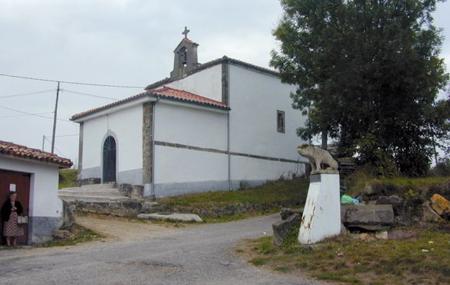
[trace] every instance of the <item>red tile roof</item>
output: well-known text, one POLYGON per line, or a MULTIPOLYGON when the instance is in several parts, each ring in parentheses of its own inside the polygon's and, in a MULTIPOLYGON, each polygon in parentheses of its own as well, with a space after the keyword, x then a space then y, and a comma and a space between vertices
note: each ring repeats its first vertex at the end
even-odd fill
POLYGON ((76 114, 71 117, 71 120, 76 120, 89 115, 123 104, 146 97, 152 97, 165 99, 178 101, 200 105, 216 108, 227 110, 230 108, 224 103, 186 91, 173 88, 165 86, 159 88, 147 90, 144 92, 109 104, 80 113, 76 114))
POLYGON ((221 102, 189 92, 182 90, 172 88, 170 87, 164 86, 157 89, 150 90, 151 93, 158 95, 161 97, 165 97, 169 99, 172 98, 177 99, 181 101, 184 101, 208 105, 215 107, 223 108, 227 108, 226 104, 221 102))
POLYGON ((70 159, 63 158, 53 154, 36 149, 26 147, 26 146, 15 144, 10 142, 2 141, 0 139, 0 154, 3 154, 21 158, 46 162, 57 164, 62 167, 66 168, 71 167, 73 163, 70 159))

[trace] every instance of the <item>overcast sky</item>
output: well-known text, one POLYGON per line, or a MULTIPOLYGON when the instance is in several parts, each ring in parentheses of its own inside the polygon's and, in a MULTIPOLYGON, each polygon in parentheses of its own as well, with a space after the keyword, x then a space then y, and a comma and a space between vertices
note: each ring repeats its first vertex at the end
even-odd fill
MULTIPOLYGON (((181 0, 95 0, 62 1, 38 0, 0 0, 0 73, 31 76, 61 80, 139 86, 143 86, 168 76, 173 64, 173 50, 182 38, 181 33, 186 25, 191 30, 189 37, 199 44, 199 62, 205 62, 225 55, 268 68, 270 53, 277 45, 271 33, 280 19, 282 12, 278 0, 193 0, 189 1, 181 0)), ((45 142, 45 148, 49 151, 52 128, 52 120, 44 117, 51 117, 54 106, 56 84, 51 83, 0 77, 0 97, 39 91, 44 92, 31 95, 0 98, 0 139, 41 149, 43 135, 49 136, 49 140, 45 142), (29 113, 39 113, 39 117, 16 112, 11 109, 29 113)), ((121 99, 139 93, 142 89, 101 88, 62 84, 56 144, 56 152, 77 162, 78 125, 65 120, 75 113, 111 102, 111 100, 89 97, 68 92, 74 91, 121 99)), ((442 55, 450 67, 450 3, 440 3, 435 14, 435 25, 444 29, 445 40, 442 50, 442 55)))

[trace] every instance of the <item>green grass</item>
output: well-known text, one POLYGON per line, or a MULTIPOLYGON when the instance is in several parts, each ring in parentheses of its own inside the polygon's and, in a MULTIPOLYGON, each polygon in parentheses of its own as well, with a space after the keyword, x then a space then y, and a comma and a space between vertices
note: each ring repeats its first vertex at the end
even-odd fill
POLYGON ((298 200, 302 193, 307 190, 308 185, 308 181, 304 179, 296 179, 294 180, 285 180, 270 182, 258 187, 248 189, 232 191, 220 191, 195 194, 191 194, 175 197, 164 198, 160 200, 160 202, 177 206, 183 206, 188 205, 190 206, 202 204, 219 204, 244 203, 258 204, 284 202, 290 199, 298 200))
POLYGON ((101 239, 104 237, 100 234, 89 229, 88 229, 76 224, 74 224, 72 229, 70 230, 74 233, 73 237, 67 239, 61 240, 55 240, 44 243, 39 245, 39 247, 44 247, 65 246, 69 246, 101 239))
POLYGON ((429 187, 445 184, 450 182, 450 176, 439 176, 417 177, 402 177, 378 178, 371 176, 365 169, 360 169, 347 178, 346 177, 346 181, 348 188, 347 194, 353 195, 357 195, 368 185, 372 185, 376 184, 398 188, 411 188, 415 189, 422 188, 431 188, 429 187))
POLYGON ((75 169, 63 169, 59 171, 59 189, 71 187, 75 187, 77 186, 76 182, 77 178, 77 170, 75 169))
POLYGON ((222 191, 194 194, 165 198, 157 200, 163 207, 169 210, 174 210, 198 213, 206 222, 226 222, 263 214, 267 214, 277 212, 282 207, 302 207, 306 199, 307 191, 309 182, 305 179, 296 179, 294 180, 282 180, 268 183, 258 187, 247 189, 231 191, 222 191), (235 207, 249 209, 248 211, 234 211, 235 207), (217 212, 221 214, 213 214, 217 212))
MULTIPOLYGON (((247 242, 240 247, 238 253, 247 252, 246 256, 250 256, 250 262, 256 266, 267 266, 274 270, 281 272, 291 272, 297 274, 296 272, 304 272, 314 278, 351 284, 450 284, 450 234, 448 230, 442 231, 435 229, 417 229, 418 237, 414 239, 402 240, 385 240, 363 241, 346 236, 328 240, 313 247, 302 247, 295 239, 291 239, 281 247, 274 246, 270 236, 247 242)), ((293 231, 292 235, 296 236, 297 232, 293 231)))
POLYGON ((398 186, 410 186, 423 187, 427 187, 435 185, 439 185, 445 183, 450 182, 450 177, 440 176, 432 176, 428 177, 419 177, 415 178, 405 177, 397 177, 389 178, 375 179, 371 181, 376 182, 378 182, 388 184, 392 184, 398 186))

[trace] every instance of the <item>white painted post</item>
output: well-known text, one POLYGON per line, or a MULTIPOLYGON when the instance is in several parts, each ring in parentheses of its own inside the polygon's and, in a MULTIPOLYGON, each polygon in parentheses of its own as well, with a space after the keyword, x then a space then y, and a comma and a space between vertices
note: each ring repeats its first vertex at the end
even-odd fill
POLYGON ((311 175, 307 198, 301 222, 298 239, 301 244, 313 244, 321 241, 329 237, 335 236, 340 234, 341 228, 340 197, 340 188, 339 173, 328 174, 320 173, 311 175))

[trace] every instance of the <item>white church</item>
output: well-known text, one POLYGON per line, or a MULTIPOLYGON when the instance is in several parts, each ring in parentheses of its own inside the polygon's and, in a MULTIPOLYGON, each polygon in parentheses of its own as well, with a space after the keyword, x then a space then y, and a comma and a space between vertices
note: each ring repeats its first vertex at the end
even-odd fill
POLYGON ((87 180, 105 183, 144 185, 144 195, 158 197, 171 196, 195 192, 237 189, 243 186, 255 186, 282 177, 287 179, 304 174, 306 160, 297 153, 296 147, 303 142, 296 134, 296 128, 306 121, 299 110, 292 109, 290 94, 296 87, 282 83, 277 72, 224 56, 200 65, 197 55, 198 44, 190 40, 185 30, 184 37, 174 51, 174 66, 169 78, 148 85, 142 93, 113 103, 73 115, 71 119, 80 125, 79 160, 79 178, 82 182, 87 180))

